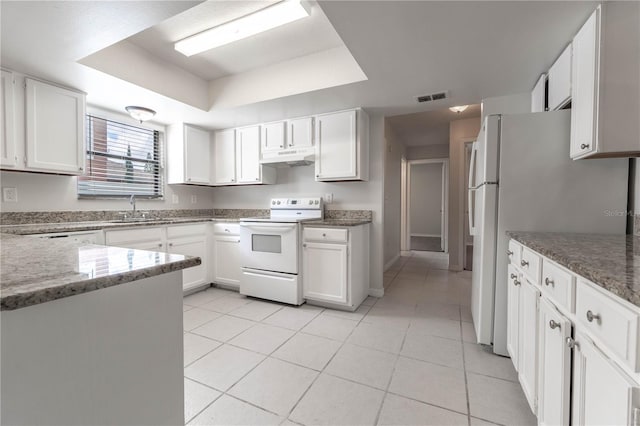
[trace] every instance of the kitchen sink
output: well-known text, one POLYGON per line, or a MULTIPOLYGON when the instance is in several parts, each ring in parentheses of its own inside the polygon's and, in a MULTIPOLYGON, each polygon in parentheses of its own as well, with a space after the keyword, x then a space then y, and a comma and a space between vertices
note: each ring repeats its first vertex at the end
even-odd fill
POLYGON ((136 218, 124 218, 108 221, 111 223, 140 223, 159 222, 166 221, 166 219, 152 218, 138 217, 136 218))

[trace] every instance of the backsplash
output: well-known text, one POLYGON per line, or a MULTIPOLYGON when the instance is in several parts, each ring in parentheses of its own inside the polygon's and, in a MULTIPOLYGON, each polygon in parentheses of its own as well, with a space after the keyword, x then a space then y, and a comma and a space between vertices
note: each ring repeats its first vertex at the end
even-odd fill
MULTIPOLYGON (((81 222, 90 221, 109 221, 121 219, 120 210, 103 210, 101 211, 52 211, 46 212, 42 211, 32 212, 0 212, 0 225, 17 225, 22 224, 45 223, 81 222)), ((212 209, 178 209, 174 210, 139 210, 138 213, 142 212, 147 213, 147 217, 162 218, 209 216, 213 215, 212 209)))
POLYGON ((634 218, 634 222, 633 231, 635 236, 640 236, 640 215, 635 215, 634 218))
POLYGON ((373 212, 370 210, 325 210, 325 219, 361 219, 372 220, 373 212))

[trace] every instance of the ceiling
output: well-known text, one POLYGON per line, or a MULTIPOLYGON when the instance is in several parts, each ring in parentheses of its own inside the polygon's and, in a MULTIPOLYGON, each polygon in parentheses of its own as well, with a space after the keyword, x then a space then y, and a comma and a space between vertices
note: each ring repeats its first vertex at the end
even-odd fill
POLYGON ((186 57, 174 49, 175 42, 194 34, 251 13, 277 2, 277 0, 257 1, 234 1, 211 1, 205 2, 127 39, 127 40, 161 59, 174 64, 206 80, 213 80, 221 77, 239 73, 337 47, 344 44, 316 2, 310 3, 310 16, 305 18, 260 34, 190 57, 186 57))
MULTIPOLYGON (((198 20, 197 8, 220 7, 217 1, 207 5, 186 1, 57 1, 35 2, 2 0, 1 5, 1 63, 5 67, 84 90, 90 104, 117 111, 130 104, 145 105, 158 111, 156 121, 162 124, 183 121, 209 128, 223 128, 360 106, 371 112, 391 116, 439 109, 453 105, 478 103, 482 98, 530 91, 541 72, 547 70, 594 8, 596 2, 480 1, 318 1, 325 18, 318 18, 318 28, 334 27, 335 36, 313 36, 304 49, 325 48, 337 36, 366 77, 351 83, 323 89, 308 84, 302 92, 289 91, 287 95, 258 101, 248 97, 242 104, 224 103, 205 109, 206 79, 213 75, 227 75, 214 81, 233 83, 237 92, 250 81, 257 87, 269 87, 261 79, 262 64, 302 53, 302 42, 289 46, 268 46, 259 58, 247 58, 230 46, 222 59, 201 59, 214 65, 196 61, 189 69, 175 64, 158 49, 152 33, 157 32, 160 37, 181 36, 168 21, 185 31, 190 20, 198 20), (129 73, 136 73, 136 61, 143 60, 167 65, 158 73, 140 75, 141 83, 137 84, 78 63, 83 58, 129 38, 129 73), (448 89, 450 99, 417 105, 412 96, 448 89), (141 86, 145 79, 155 79, 155 91, 141 86)), ((294 66, 270 70, 271 74, 283 73, 279 86, 297 86, 294 66)), ((254 2, 228 2, 227 7, 256 7, 254 2)), ((318 71, 310 80, 322 78, 331 71, 318 71)), ((246 52, 260 50, 246 39, 246 52)), ((228 86, 221 85, 217 93, 224 93, 228 86)))
POLYGON ((386 119, 386 121, 392 128, 395 134, 405 146, 421 146, 448 143, 449 139, 449 126, 451 121, 472 118, 478 118, 480 121, 481 109, 480 103, 469 106, 466 110, 460 113, 453 112, 447 108, 423 112, 393 116, 386 119))

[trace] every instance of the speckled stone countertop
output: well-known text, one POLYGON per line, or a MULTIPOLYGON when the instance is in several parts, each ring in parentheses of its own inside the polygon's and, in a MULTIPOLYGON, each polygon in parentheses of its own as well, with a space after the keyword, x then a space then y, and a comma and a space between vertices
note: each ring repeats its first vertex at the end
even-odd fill
POLYGON ((640 237, 628 235, 585 234, 569 233, 508 232, 508 236, 575 273, 589 280, 612 293, 640 308, 640 237))
POLYGON ((105 221, 87 222, 38 223, 31 224, 11 225, 4 225, 0 226, 0 232, 10 234, 23 235, 86 231, 108 229, 126 228, 135 227, 145 227, 166 225, 216 221, 225 222, 239 222, 239 218, 221 217, 194 217, 190 218, 177 218, 155 219, 146 221, 134 222, 105 221))
POLYGON ((0 310, 4 311, 17 309, 104 288, 126 283, 199 265, 201 262, 200 258, 181 255, 85 244, 64 240, 53 240, 5 234, 0 234, 0 310))
POLYGON ((367 224, 372 222, 371 219, 361 219, 356 218, 352 219, 334 219, 314 220, 302 222, 304 226, 329 227, 346 227, 357 226, 367 224))

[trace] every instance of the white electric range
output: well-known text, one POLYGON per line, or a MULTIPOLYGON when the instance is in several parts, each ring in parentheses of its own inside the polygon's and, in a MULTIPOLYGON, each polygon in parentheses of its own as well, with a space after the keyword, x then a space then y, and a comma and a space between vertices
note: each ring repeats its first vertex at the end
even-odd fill
POLYGON ((245 295, 297 305, 303 304, 301 252, 302 232, 300 222, 324 219, 323 199, 319 198, 276 198, 271 200, 270 217, 241 218, 240 227, 240 239, 242 272, 240 282, 240 293, 245 295))

